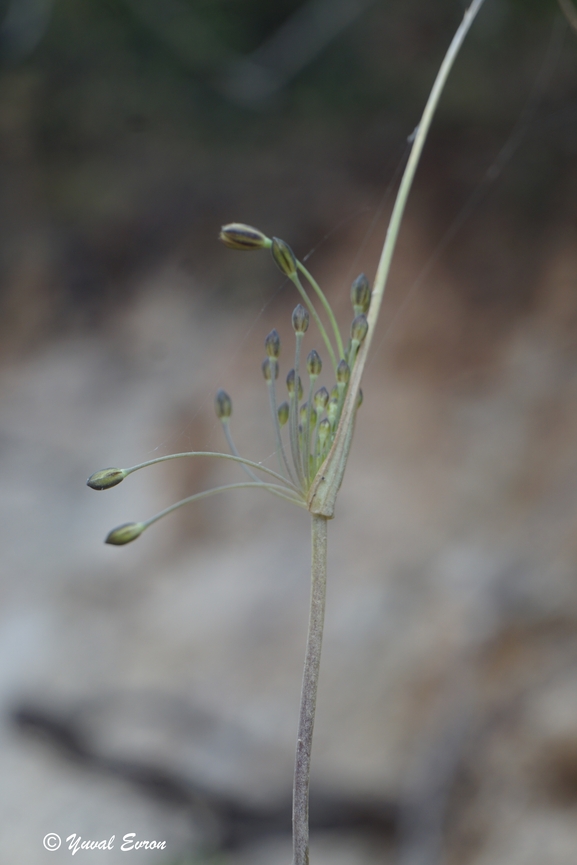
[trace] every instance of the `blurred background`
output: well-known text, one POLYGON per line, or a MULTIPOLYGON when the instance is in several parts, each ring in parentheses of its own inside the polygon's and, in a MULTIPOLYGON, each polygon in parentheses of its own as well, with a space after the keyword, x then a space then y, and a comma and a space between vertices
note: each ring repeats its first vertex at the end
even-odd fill
MULTIPOLYGON (((261 365, 264 335, 277 326, 283 343, 281 382, 292 364, 290 314, 297 300, 266 253, 234 253, 216 242, 220 224, 241 220, 286 240, 313 271, 348 329, 350 283, 363 270, 372 280, 409 139, 465 4, 455 0, 82 0, 3 0, 0 4, 0 492, 3 576, 0 615, 0 863, 66 862, 72 853, 43 849, 45 834, 116 840, 114 850, 79 853, 83 861, 124 862, 120 838, 166 841, 165 852, 132 852, 139 861, 236 865, 289 862, 292 765, 308 608, 308 515, 252 490, 237 491, 179 511, 124 549, 102 544, 110 527, 146 517, 190 493, 244 477, 235 467, 206 460, 173 461, 134 475, 116 490, 95 494, 84 478, 105 465, 126 466, 174 451, 226 449, 212 403, 219 386, 233 396, 233 431, 243 456, 276 465, 261 365)), ((317 865, 575 865, 577 842, 577 34, 554 0, 486 0, 447 85, 412 193, 368 370, 350 463, 330 531, 329 594, 311 781, 312 858, 317 865)), ((322 348, 310 327, 305 348, 322 348)))

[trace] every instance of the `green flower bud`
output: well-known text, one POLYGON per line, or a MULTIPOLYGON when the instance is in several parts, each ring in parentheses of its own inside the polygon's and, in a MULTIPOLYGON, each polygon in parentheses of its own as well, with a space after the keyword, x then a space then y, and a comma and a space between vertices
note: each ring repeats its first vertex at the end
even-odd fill
MULTIPOLYGON (((305 424, 308 410, 308 403, 305 402, 301 407, 299 416, 301 423, 305 424)), ((317 413, 314 407, 311 407, 311 422, 312 426, 316 426, 317 417, 317 413)))
POLYGON ((330 398, 335 400, 338 401, 340 397, 340 391, 337 385, 335 385, 331 390, 330 394, 330 398))
POLYGON ((326 388, 322 387, 315 393, 314 399, 315 407, 320 411, 325 409, 329 399, 329 394, 326 388))
POLYGON ((232 415, 232 402, 230 397, 224 390, 220 389, 217 393, 215 399, 215 408, 217 417, 222 420, 227 419, 232 415))
POLYGON ((297 270, 296 259, 293 252, 286 242, 273 236, 272 241, 271 252, 275 262, 283 274, 288 277, 294 276, 297 270))
POLYGON ((265 349, 268 357, 278 359, 280 355, 280 338, 276 329, 273 329, 267 336, 265 340, 265 349))
POLYGON ((320 356, 317 351, 313 349, 309 354, 307 358, 307 369, 308 373, 311 378, 317 378, 320 373, 322 369, 322 361, 320 356))
POLYGON ((337 399, 331 398, 328 404, 327 409, 327 415, 329 420, 332 426, 334 424, 338 415, 339 406, 339 402, 337 399))
POLYGON ((344 384, 348 383, 350 376, 350 370, 349 366, 344 359, 338 363, 336 374, 337 378, 337 382, 344 384))
MULTIPOLYGON (((295 372, 292 368, 287 375, 286 383, 289 394, 294 394, 295 388, 295 372)), ((303 391, 302 382, 299 375, 298 386, 298 396, 299 402, 303 395, 303 391)))
POLYGON ((97 490, 104 490, 116 486, 127 476, 124 470, 116 468, 107 468, 102 470, 98 471, 91 475, 87 481, 87 485, 91 488, 97 490))
POLYGON ((271 246, 271 242, 269 238, 257 229, 241 223, 234 223, 223 226, 218 239, 231 249, 248 251, 258 249, 267 248, 271 246))
POLYGON ((278 378, 279 368, 277 361, 274 358, 266 357, 262 364, 262 370, 265 380, 268 381, 278 378))
POLYGON ((326 417, 319 423, 318 434, 318 438, 321 445, 323 447, 330 433, 330 422, 326 417))
POLYGON ((145 524, 141 523, 127 523, 119 526, 111 531, 105 539, 105 543, 115 545, 124 545, 138 538, 145 528, 145 524))
POLYGON ((309 314, 305 307, 300 304, 294 309, 292 316, 292 322, 295 333, 304 333, 308 329, 309 323, 309 314))
POLYGON ((356 316, 351 325, 351 339, 359 344, 362 343, 366 336, 368 329, 368 325, 366 317, 363 313, 356 316))
POLYGON ((280 426, 282 427, 288 422, 289 416, 289 405, 285 400, 278 408, 278 417, 280 426))
POLYGON ((351 301, 356 315, 367 312, 369 308, 371 299, 371 291, 368 280, 365 274, 360 274, 351 286, 351 301))

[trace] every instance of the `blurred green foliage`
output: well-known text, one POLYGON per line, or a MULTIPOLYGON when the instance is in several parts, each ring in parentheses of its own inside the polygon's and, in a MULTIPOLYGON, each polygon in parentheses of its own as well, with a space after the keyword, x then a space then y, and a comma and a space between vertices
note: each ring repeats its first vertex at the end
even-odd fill
MULTIPOLYGON (((220 222, 242 218, 289 237, 293 244, 309 246, 361 203, 372 206, 387 182, 420 113, 440 60, 465 8, 459 0, 395 0, 366 2, 358 15, 330 39, 322 40, 299 70, 282 77, 283 54, 300 51, 304 30, 276 47, 285 24, 308 14, 313 28, 331 27, 330 3, 317 0, 111 0, 28 0, 27 8, 38 11, 10 29, 5 25, 20 0, 3 5, 4 26, 0 38, 4 62, 0 80, 0 126, 6 131, 2 169, 12 179, 0 199, 0 211, 13 219, 0 257, 5 295, 16 290, 18 281, 13 275, 16 239, 42 223, 51 251, 52 280, 60 281, 63 307, 89 301, 94 305, 123 294, 127 276, 172 250, 195 262, 196 274, 215 282, 206 252, 220 222), (265 78, 281 81, 269 99, 239 100, 233 92, 249 65, 264 59, 265 78)), ((527 218, 544 219, 572 172, 575 151, 576 39, 562 22, 555 0, 487 0, 447 87, 422 170, 439 210, 451 214, 475 187, 513 129, 537 84, 551 40, 558 42, 551 72, 536 112, 527 119, 522 155, 517 153, 503 183, 507 205, 527 218)), ((259 272, 238 262, 236 284, 247 290, 259 272)), ((232 274, 225 266, 219 282, 231 286, 232 274)))

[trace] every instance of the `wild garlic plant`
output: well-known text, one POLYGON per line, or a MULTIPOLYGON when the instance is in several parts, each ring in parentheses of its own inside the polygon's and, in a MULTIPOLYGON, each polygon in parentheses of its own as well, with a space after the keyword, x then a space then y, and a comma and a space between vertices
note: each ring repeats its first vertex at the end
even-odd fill
POLYGON ((310 612, 298 727, 293 792, 293 865, 309 865, 309 776, 324 617, 327 567, 327 522, 334 517, 336 500, 348 459, 357 411, 362 402, 361 379, 376 325, 405 206, 429 128, 446 80, 464 39, 484 0, 472 0, 441 64, 419 124, 411 137, 412 146, 396 198, 372 289, 363 273, 352 284, 351 297, 354 315, 348 339, 344 340, 332 308, 316 280, 285 242, 239 222, 223 226, 219 238, 227 247, 241 251, 269 250, 276 265, 293 284, 301 298, 291 317, 295 338, 294 364, 286 378, 288 400, 277 404, 277 382, 279 374, 280 338, 275 329, 265 339, 265 358, 261 367, 267 386, 279 465, 279 472, 240 456, 229 428, 233 405, 228 394, 220 389, 215 398, 216 413, 222 424, 231 453, 191 452, 162 456, 125 469, 107 468, 94 473, 86 483, 96 491, 111 488, 139 469, 175 458, 212 457, 239 463, 250 480, 228 484, 189 496, 144 521, 123 524, 109 532, 105 543, 121 546, 136 539, 152 524, 186 504, 225 491, 245 487, 263 490, 308 510, 311 516, 311 539, 312 551, 310 612), (321 355, 313 348, 302 364, 301 345, 312 318, 317 328, 336 379, 330 394, 325 387, 314 388, 322 368, 321 355), (301 368, 307 385, 305 402, 301 368))

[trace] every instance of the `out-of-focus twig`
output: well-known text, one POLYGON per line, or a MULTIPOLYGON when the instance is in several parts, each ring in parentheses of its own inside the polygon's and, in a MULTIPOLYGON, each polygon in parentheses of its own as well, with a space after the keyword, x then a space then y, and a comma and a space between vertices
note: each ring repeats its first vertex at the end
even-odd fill
POLYGON ((353 22, 374 0, 308 0, 270 37, 252 54, 231 64, 221 84, 222 92, 232 100, 249 107, 256 108, 266 104, 268 100, 317 57, 327 45, 353 22))
POLYGON ((572 28, 577 32, 577 10, 573 4, 572 0, 558 0, 559 5, 561 10, 572 28))

